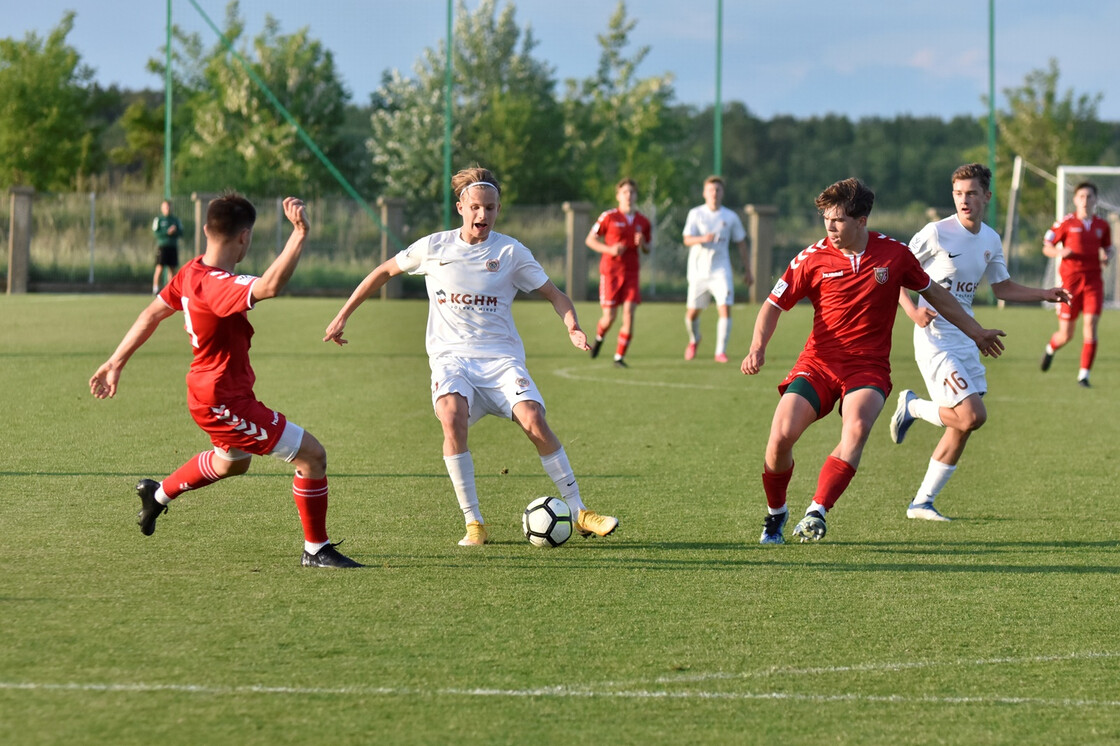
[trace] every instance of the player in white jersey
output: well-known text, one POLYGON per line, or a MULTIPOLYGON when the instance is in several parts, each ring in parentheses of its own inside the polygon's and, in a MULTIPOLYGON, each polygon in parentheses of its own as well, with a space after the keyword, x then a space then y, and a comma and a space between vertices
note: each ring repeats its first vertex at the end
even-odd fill
MULTIPOLYGON (((986 374, 976 344, 935 312, 923 298, 916 306, 906 291, 901 291, 900 304, 915 323, 914 342, 916 359, 931 399, 921 399, 911 390, 901 390, 889 430, 892 441, 899 445, 916 418, 946 428, 932 455, 923 481, 907 509, 907 518, 941 521, 950 521, 934 507, 934 500, 951 478, 971 433, 986 423, 987 413, 981 397, 987 392, 986 374)), ((973 315, 972 305, 977 287, 986 277, 996 298, 1016 302, 1069 302, 1068 292, 1061 288, 1042 289, 1019 285, 1010 279, 998 234, 983 222, 990 197, 991 172, 986 166, 976 163, 961 166, 952 174, 952 193, 956 211, 953 216, 928 224, 910 240, 911 249, 933 281, 949 290, 969 315, 973 315)))
POLYGON ((722 205, 723 181, 719 176, 710 176, 705 180, 703 191, 705 204, 693 208, 689 211, 683 231, 683 243, 690 248, 687 269, 688 288, 686 303, 686 324, 689 340, 684 356, 686 360, 693 360, 700 340, 699 315, 713 298, 718 308, 717 337, 714 360, 725 364, 728 360, 726 353, 731 327, 730 309, 734 301, 733 276, 728 246, 735 241, 743 263, 744 283, 750 285, 752 281, 745 230, 737 214, 722 205))
POLYGON ((536 291, 549 301, 565 323, 571 343, 580 350, 590 349, 571 300, 552 283, 528 249, 515 239, 492 231, 500 208, 500 184, 490 171, 479 167, 459 171, 451 181, 459 200, 456 207, 464 222, 460 229, 433 234, 421 239, 377 267, 361 282, 326 330, 324 340, 346 345, 343 333, 347 320, 357 307, 393 277, 404 272, 424 276, 430 302, 426 338, 431 375, 433 409, 444 430, 443 455, 468 530, 459 545, 476 546, 489 542, 489 532, 479 508, 473 462, 468 446, 468 428, 488 413, 516 421, 537 448, 543 467, 576 518, 576 529, 584 536, 605 536, 616 530, 618 519, 588 510, 581 499, 578 484, 563 447, 546 421, 544 402, 526 367, 524 347, 513 321, 512 303, 518 291, 536 291))

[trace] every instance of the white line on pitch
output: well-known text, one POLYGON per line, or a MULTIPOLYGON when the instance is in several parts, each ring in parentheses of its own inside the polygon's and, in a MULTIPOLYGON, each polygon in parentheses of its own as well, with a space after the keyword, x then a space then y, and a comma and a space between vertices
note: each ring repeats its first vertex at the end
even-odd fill
POLYGON ((559 368, 553 371, 555 375, 571 380, 620 384, 625 385, 670 388, 721 391, 738 391, 742 389, 732 386, 717 386, 688 383, 675 383, 660 381, 641 381, 626 377, 625 373, 618 376, 605 376, 584 374, 575 372, 577 368, 559 368))
POLYGON ((311 688, 266 686, 260 685, 224 687, 198 685, 73 683, 51 684, 28 682, 0 682, 0 690, 133 693, 168 692, 205 695, 261 694, 336 696, 421 696, 530 698, 535 697, 621 699, 732 700, 784 700, 818 702, 865 702, 895 704, 935 704, 1028 705, 1075 708, 1101 707, 1110 708, 1120 707, 1120 701, 1104 700, 1049 699, 1029 697, 993 696, 951 697, 848 694, 808 694, 785 692, 735 692, 650 690, 604 691, 558 687, 527 689, 463 689, 447 688, 429 691, 408 688, 372 687, 311 688))
MULTIPOLYGON (((859 664, 843 666, 800 668, 777 667, 745 672, 718 672, 662 676, 653 679, 653 683, 662 684, 684 683, 717 680, 743 679, 779 676, 813 675, 837 673, 889 672, 936 667, 962 667, 1000 665, 1016 665, 1077 660, 1110 659, 1120 657, 1120 652, 1089 652, 1027 657, 1008 657, 985 659, 961 659, 949 661, 923 661, 859 664)), ((641 685, 642 681, 615 684, 621 687, 641 685)), ((599 684, 604 687, 611 684, 599 684)))

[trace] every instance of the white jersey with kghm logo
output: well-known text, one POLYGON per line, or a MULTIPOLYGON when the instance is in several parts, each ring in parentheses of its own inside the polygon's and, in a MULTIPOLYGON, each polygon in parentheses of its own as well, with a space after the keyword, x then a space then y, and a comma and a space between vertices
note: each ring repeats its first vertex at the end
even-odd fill
POLYGON ((518 291, 530 292, 543 286, 549 278, 528 248, 512 237, 494 232, 482 243, 471 245, 460 239, 458 229, 428 235, 397 254, 396 261, 403 272, 424 276, 430 303, 426 335, 426 349, 431 360, 447 354, 473 358, 513 357, 524 361, 524 347, 515 325, 512 313, 512 303, 518 291))
MULTIPOLYGON (((973 234, 963 226, 955 214, 947 218, 928 224, 910 240, 910 249, 934 283, 941 285, 951 292, 966 312, 972 316, 975 292, 984 278, 993 285, 1010 278, 1002 251, 1001 239, 993 229, 983 223, 978 234, 973 234)), ((958 349, 976 351, 975 343, 955 326, 941 316, 937 316, 927 327, 915 329, 915 343, 931 350, 947 350, 958 349)), ((923 297, 919 299, 919 307, 932 307, 923 297)))

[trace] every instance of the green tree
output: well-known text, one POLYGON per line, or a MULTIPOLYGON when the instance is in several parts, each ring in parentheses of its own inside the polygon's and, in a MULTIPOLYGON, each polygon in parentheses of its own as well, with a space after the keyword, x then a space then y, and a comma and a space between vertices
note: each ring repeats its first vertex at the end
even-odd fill
POLYGON ((633 177, 646 196, 653 197, 655 188, 672 194, 685 186, 679 177, 673 144, 683 140, 683 120, 674 114, 671 104, 674 94, 671 74, 642 78, 638 76, 638 70, 651 49, 644 45, 627 57, 630 36, 638 22, 628 17, 625 2, 620 0, 610 18, 606 32, 597 36, 601 51, 596 74, 582 81, 568 80, 565 99, 567 140, 571 150, 570 157, 585 195, 599 202, 613 201, 615 183, 623 176, 633 177))
MULTIPOLYGON (((310 194, 338 191, 332 176, 319 161, 220 40, 211 50, 195 61, 195 70, 187 74, 189 80, 205 80, 190 92, 189 107, 193 122, 181 145, 178 167, 186 188, 211 189, 232 185, 246 192, 272 194, 295 192, 310 194)), ((266 14, 264 31, 237 51, 325 155, 334 162, 341 152, 339 133, 345 122, 345 107, 350 95, 337 76, 332 53, 311 37, 306 27, 290 35, 281 35, 279 22, 266 14)), ((236 0, 228 4, 224 34, 234 48, 245 30, 236 0)))
MULTIPOLYGON (((537 43, 529 29, 519 29, 512 2, 499 9, 496 0, 483 0, 472 13, 461 0, 456 8, 452 57, 453 84, 452 147, 454 169, 477 163, 493 170, 502 181, 504 202, 548 203, 572 197, 572 181, 566 168, 562 111, 554 96, 553 70, 532 56, 537 43)), ((413 78, 395 71, 384 74, 381 87, 373 94, 372 134, 368 146, 375 177, 388 195, 405 196, 417 202, 436 203, 442 202, 446 46, 425 49, 413 69, 413 78)))
MULTIPOLYGON (((997 111, 996 116, 1000 138, 997 146, 998 184, 1009 184, 1014 156, 1019 155, 1036 167, 1052 174, 1062 164, 1096 164, 1107 146, 1106 129, 1098 120, 1098 110, 1101 94, 1077 94, 1071 89, 1059 92, 1059 64, 1052 58, 1047 69, 1030 71, 1020 87, 1003 89, 1008 108, 997 111)), ((1052 184, 1035 179, 1025 179, 1020 196, 1020 213, 1026 222, 1025 229, 1039 235, 1054 214, 1054 192, 1052 184)))
POLYGON ((34 33, 27 34, 23 40, 0 39, 0 182, 28 185, 40 190, 56 190, 74 188, 99 169, 104 160, 98 142, 98 128, 90 119, 92 69, 81 64, 79 53, 65 42, 73 27, 75 12, 64 13, 61 21, 44 40, 34 33))

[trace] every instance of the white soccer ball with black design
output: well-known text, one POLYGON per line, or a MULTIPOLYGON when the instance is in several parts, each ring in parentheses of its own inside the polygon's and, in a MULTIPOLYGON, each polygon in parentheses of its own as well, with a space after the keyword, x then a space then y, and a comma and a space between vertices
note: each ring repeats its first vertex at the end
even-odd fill
POLYGON ((522 519, 524 534, 531 544, 541 547, 558 547, 571 537, 573 530, 573 519, 569 508, 565 502, 559 498, 545 496, 533 500, 524 511, 522 519))

